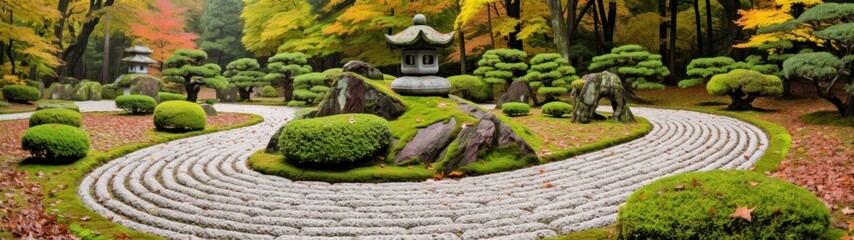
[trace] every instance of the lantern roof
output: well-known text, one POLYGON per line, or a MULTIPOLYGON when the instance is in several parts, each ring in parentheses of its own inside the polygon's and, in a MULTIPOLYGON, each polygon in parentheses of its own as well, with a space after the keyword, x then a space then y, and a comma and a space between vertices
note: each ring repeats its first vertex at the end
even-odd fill
POLYGON ((427 47, 442 48, 450 46, 454 38, 454 32, 442 33, 427 25, 426 24, 426 17, 421 14, 417 14, 413 19, 413 25, 402 31, 393 35, 385 35, 388 46, 392 48, 410 48, 427 47))
POLYGON ((131 54, 143 54, 147 55, 153 53, 153 52, 151 49, 140 44, 138 44, 131 47, 125 49, 125 52, 131 54))
POLYGON ((152 64, 157 63, 156 61, 144 55, 135 55, 127 57, 126 57, 122 59, 122 61, 132 63, 137 63, 152 64))

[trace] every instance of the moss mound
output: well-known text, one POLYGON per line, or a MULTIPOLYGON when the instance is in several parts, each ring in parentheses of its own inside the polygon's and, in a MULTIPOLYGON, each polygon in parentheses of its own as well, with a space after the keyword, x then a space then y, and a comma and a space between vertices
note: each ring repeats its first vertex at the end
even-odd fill
POLYGON ((2 88, 2 92, 4 99, 10 102, 21 103, 26 103, 30 101, 36 101, 40 99, 41 95, 38 88, 28 86, 16 85, 7 85, 2 88))
POLYGON ((142 95, 124 95, 116 98, 115 103, 117 108, 120 108, 132 114, 148 114, 153 113, 157 104, 154 98, 148 96, 142 95))
POLYGON ((88 152, 90 141, 88 136, 84 131, 79 128, 67 125, 59 124, 45 124, 33 127, 27 130, 21 138, 22 147, 28 151, 34 156, 53 160, 64 161, 78 159, 86 156, 88 152))
POLYGON ((32 114, 29 120, 29 126, 32 127, 44 124, 62 124, 76 127, 80 127, 82 122, 82 116, 79 112, 67 109, 59 108, 52 109, 47 109, 39 110, 32 114))
POLYGON ((389 123, 384 119, 377 116, 366 114, 342 114, 333 116, 310 119, 296 120, 285 126, 280 137, 280 144, 283 153, 289 161, 306 164, 310 163, 328 165, 352 163, 375 156, 388 146, 390 139, 389 123))
POLYGON ((158 97, 161 103, 162 102, 178 100, 186 101, 187 97, 187 96, 180 94, 165 92, 158 92, 158 97))
POLYGON ((618 218, 618 233, 620 239, 817 239, 828 231, 829 223, 829 211, 820 200, 807 190, 779 179, 768 177, 758 173, 745 171, 717 171, 686 173, 660 179, 635 191, 628 199, 626 204, 620 208, 618 218), (736 212, 737 207, 753 209, 750 220, 730 215, 736 212))
POLYGON ((158 130, 175 131, 191 131, 204 129, 206 124, 206 114, 200 105, 195 103, 183 101, 169 101, 158 104, 154 111, 154 124, 158 130))

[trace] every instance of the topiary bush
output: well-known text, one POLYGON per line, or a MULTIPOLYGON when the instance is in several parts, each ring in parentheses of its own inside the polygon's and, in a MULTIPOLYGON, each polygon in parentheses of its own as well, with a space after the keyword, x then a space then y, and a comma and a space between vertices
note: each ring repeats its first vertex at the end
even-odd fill
POLYGON ((228 64, 223 74, 224 77, 228 78, 229 86, 238 90, 240 100, 245 101, 249 101, 254 87, 259 87, 269 85, 270 81, 264 78, 265 73, 261 71, 261 67, 257 61, 257 60, 249 58, 242 58, 233 61, 228 64))
POLYGON ((487 101, 491 92, 489 86, 482 80, 479 77, 471 75, 459 75, 453 76, 447 78, 451 85, 450 94, 475 102, 487 101))
POLYGON ((10 102, 21 103, 26 103, 30 101, 36 101, 40 99, 41 95, 38 89, 34 87, 25 86, 19 85, 7 85, 2 88, 3 98, 10 102))
POLYGON ((303 74, 310 73, 312 69, 308 62, 308 56, 299 52, 285 52, 283 53, 279 53, 269 58, 267 67, 270 71, 264 76, 264 80, 269 82, 274 86, 283 87, 283 96, 286 101, 292 101, 294 96, 294 87, 293 78, 303 74))
POLYGON ((562 117, 562 116, 567 114, 571 114, 573 110, 573 106, 567 103, 561 102, 551 102, 544 105, 543 105, 541 109, 543 114, 549 115, 555 117, 562 117))
POLYGON ((274 87, 267 85, 269 86, 264 86, 261 90, 261 96, 267 98, 273 98, 278 97, 278 91, 274 87))
POLYGON ((768 96, 780 96, 783 92, 783 84, 781 79, 777 76, 764 74, 751 70, 737 69, 725 74, 718 74, 711 78, 706 87, 709 94, 721 96, 728 96, 732 99, 732 103, 728 106, 728 110, 738 111, 749 110, 753 109, 752 103, 757 97, 768 96))
POLYGON ((314 104, 319 103, 330 89, 333 81, 332 78, 322 73, 307 73, 294 77, 294 93, 294 101, 300 101, 305 102, 308 104, 314 104))
POLYGON ((494 49, 485 52, 478 62, 478 68, 474 70, 473 74, 479 77, 489 84, 493 86, 496 91, 510 85, 515 80, 525 75, 528 68, 526 63, 527 53, 523 51, 514 49, 494 49))
POLYGON ((177 100, 187 101, 187 96, 180 94, 165 92, 158 92, 158 97, 160 100, 160 102, 170 101, 177 100))
POLYGON ((384 118, 368 114, 342 114, 326 117, 297 120, 292 121, 285 126, 279 139, 282 152, 289 161, 307 164, 325 164, 331 167, 340 167, 330 165, 352 163, 379 155, 385 149, 389 143, 391 135, 388 122, 384 118))
POLYGON ((38 157, 56 160, 69 160, 78 159, 86 156, 89 149, 90 142, 89 137, 84 131, 79 128, 67 125, 59 124, 45 124, 32 127, 25 132, 21 138, 22 148, 30 152, 33 156, 38 157))
POLYGON ((29 126, 31 127, 44 124, 62 124, 76 127, 80 127, 82 122, 82 116, 79 112, 67 109, 59 108, 52 109, 47 109, 39 110, 32 114, 29 119, 29 126))
POLYGON ((115 103, 117 108, 120 108, 130 113, 135 114, 148 114, 153 113, 157 104, 154 98, 148 96, 142 95, 124 95, 116 98, 115 103))
POLYGON ((114 99, 119 96, 123 96, 123 89, 115 88, 113 84, 106 84, 101 86, 101 95, 102 99, 114 99))
POLYGON ((68 101, 56 100, 42 100, 44 101, 39 101, 37 104, 37 110, 48 109, 52 109, 59 108, 71 110, 78 112, 79 112, 79 107, 76 103, 68 101))
POLYGON ((222 90, 228 88, 228 80, 220 75, 221 69, 219 65, 212 63, 206 63, 208 56, 206 52, 200 50, 184 49, 177 49, 174 54, 164 61, 162 75, 163 79, 169 82, 182 85, 187 91, 187 100, 191 102, 196 102, 198 97, 198 93, 202 86, 206 86, 212 88, 222 90))
POLYGON ((158 130, 181 131, 185 131, 200 130, 205 128, 206 122, 206 114, 200 105, 192 102, 182 101, 169 101, 158 104, 154 111, 154 124, 158 130))
POLYGON ((536 90, 540 95, 544 96, 544 102, 556 101, 558 97, 568 92, 568 88, 572 81, 578 79, 575 68, 569 65, 569 61, 564 58, 559 54, 555 53, 544 53, 535 55, 530 61, 530 68, 527 73, 521 80, 527 81, 530 87, 536 90))
POLYGON ((522 116, 527 115, 530 111, 530 106, 525 103, 511 102, 509 103, 505 103, 502 107, 502 111, 505 115, 510 116, 522 116))
POLYGON ((626 204, 620 208, 617 223, 618 239, 817 239, 829 230, 829 211, 819 199, 807 190, 782 180, 747 171, 724 171, 717 170, 706 172, 695 172, 676 175, 658 180, 637 190, 629 196, 626 204), (738 207, 755 209, 750 214, 751 220, 732 216, 738 207))

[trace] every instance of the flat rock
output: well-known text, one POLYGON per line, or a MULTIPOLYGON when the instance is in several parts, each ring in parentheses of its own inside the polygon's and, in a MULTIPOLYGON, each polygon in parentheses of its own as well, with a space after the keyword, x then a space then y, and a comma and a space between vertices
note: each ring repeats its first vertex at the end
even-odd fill
POLYGON ((415 160, 418 160, 425 163, 431 163, 437 161, 442 151, 451 141, 450 137, 456 128, 456 120, 452 117, 447 123, 441 122, 437 122, 424 128, 419 129, 413 139, 395 156, 394 163, 399 164, 415 160))
POLYGON ((207 116, 217 116, 217 112, 213 105, 209 104, 200 104, 200 105, 205 112, 207 116))

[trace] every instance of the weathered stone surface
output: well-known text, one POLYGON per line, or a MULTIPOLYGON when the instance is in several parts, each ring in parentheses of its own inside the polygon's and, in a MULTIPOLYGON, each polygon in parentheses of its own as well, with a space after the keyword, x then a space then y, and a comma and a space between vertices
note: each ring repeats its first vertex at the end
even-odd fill
POLYGON ((281 151, 279 143, 279 138, 281 135, 284 126, 282 126, 275 132, 269 140, 267 145, 264 152, 272 154, 279 153, 281 152, 281 151))
POLYGON ((636 121, 626 102, 626 93, 619 77, 615 74, 605 71, 606 72, 588 74, 583 76, 585 82, 579 94, 576 98, 574 106, 573 122, 578 123, 587 123, 595 119, 599 116, 596 112, 600 98, 609 98, 613 109, 613 117, 617 122, 624 123, 632 123, 636 121))
POLYGON ((437 161, 440 154, 451 141, 450 137, 456 128, 456 120, 452 117, 447 123, 441 122, 437 122, 424 128, 419 129, 413 139, 395 156, 394 163, 397 164, 405 163, 416 160, 426 163, 431 163, 437 161))
POLYGON ((72 98, 75 101, 84 101, 93 100, 97 101, 101 100, 101 83, 85 80, 87 81, 82 81, 75 86, 73 91, 72 98))
POLYGON ((69 84, 54 83, 50 88, 51 89, 52 89, 50 93, 50 99, 55 100, 73 100, 72 96, 74 92, 74 88, 69 84))
POLYGON ((216 89, 216 96, 219 102, 229 103, 230 102, 237 102, 239 98, 239 92, 237 88, 229 88, 225 89, 216 89))
POLYGON ((476 125, 463 126, 456 140, 458 143, 457 155, 451 158, 446 165, 444 169, 445 175, 463 166, 473 163, 477 160, 477 155, 479 151, 492 149, 493 145, 493 140, 495 132, 495 126, 493 122, 485 119, 483 119, 476 125))
POLYGON ((497 103, 496 108, 500 109, 503 104, 509 102, 519 102, 528 104, 531 100, 535 105, 538 103, 535 94, 533 94, 531 89, 526 82, 522 81, 514 81, 510 86, 506 92, 500 97, 497 103))
POLYGON ((434 96, 447 97, 451 89, 451 84, 447 79, 437 76, 403 76, 392 81, 391 87, 393 91, 399 94, 409 96, 434 96))
POLYGON ((160 80, 150 76, 146 75, 141 75, 136 77, 131 81, 130 90, 130 94, 134 94, 150 96, 159 102, 158 94, 159 90, 160 80))
POLYGON ((200 105, 205 112, 207 116, 217 116, 217 112, 213 105, 209 104, 200 104, 200 105))
POLYGON ((401 116, 406 110, 405 105, 396 97, 390 96, 352 74, 345 73, 337 77, 332 88, 318 107, 318 111, 315 117, 321 117, 347 113, 364 113, 373 114, 384 118, 388 120, 394 120, 401 116))
POLYGON ((348 62, 342 67, 345 72, 351 72, 356 73, 370 79, 377 80, 383 80, 383 73, 378 69, 367 63, 360 61, 353 60, 348 62))

